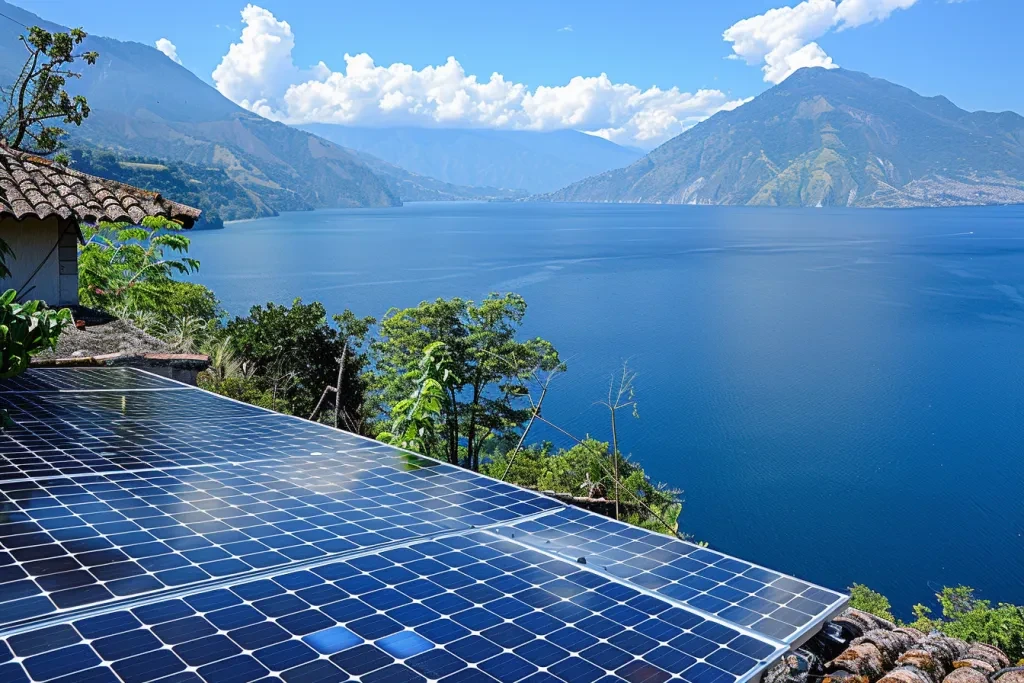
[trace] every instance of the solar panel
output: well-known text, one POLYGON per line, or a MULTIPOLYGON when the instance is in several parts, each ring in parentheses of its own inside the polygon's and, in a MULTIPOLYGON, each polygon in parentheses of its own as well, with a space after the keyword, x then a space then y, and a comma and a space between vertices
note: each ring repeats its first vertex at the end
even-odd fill
POLYGON ((0 394, 0 408, 6 409, 15 422, 43 421, 90 422, 100 425, 122 420, 156 420, 164 422, 181 422, 212 421, 243 417, 255 418, 268 415, 267 411, 257 407, 222 399, 202 391, 185 389, 163 391, 143 390, 76 392, 71 391, 10 393, 0 394))
POLYGON ((0 393, 8 393, 103 390, 116 391, 152 389, 187 389, 187 385, 133 368, 39 368, 15 377, 0 381, 0 393))
POLYGON ((286 681, 344 680, 355 676, 364 681, 595 681, 606 676, 629 681, 665 681, 673 677, 692 683, 727 683, 748 681, 783 652, 782 645, 680 608, 573 564, 482 532, 471 532, 348 558, 60 624, 9 637, 1 661, 16 659, 0 666, 0 680, 47 680, 64 676, 80 680, 148 680, 180 673, 188 677, 174 680, 253 680, 274 674, 286 681))
POLYGON ((696 545, 572 508, 566 508, 552 514, 500 528, 496 532, 526 544, 573 558, 585 558, 588 564, 631 584, 653 591, 730 622, 747 627, 785 643, 793 643, 843 608, 848 599, 844 595, 696 545))
POLYGON ((6 514, 0 532, 0 619, 9 623, 101 602, 346 551, 496 523, 558 507, 556 501, 481 477, 470 483, 459 468, 413 457, 404 470, 377 463, 367 456, 346 455, 312 464, 263 462, 257 466, 217 465, 38 480, 17 480, 0 483, 0 505, 6 514))
POLYGON ((844 596, 711 551, 572 508, 545 496, 345 432, 239 403, 132 369, 31 371, 13 381, 0 381, 0 400, 18 424, 0 436, 0 680, 152 680, 252 680, 275 673, 285 680, 529 680, 685 680, 691 683, 728 683, 756 678, 779 654, 808 636, 845 602, 844 596))

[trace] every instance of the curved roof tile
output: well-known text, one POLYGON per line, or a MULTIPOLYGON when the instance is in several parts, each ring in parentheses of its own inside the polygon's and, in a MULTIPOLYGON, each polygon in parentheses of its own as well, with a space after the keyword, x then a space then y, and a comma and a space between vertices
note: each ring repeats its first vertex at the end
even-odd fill
POLYGON ((11 216, 19 220, 28 217, 46 218, 53 215, 90 222, 104 221, 138 223, 147 216, 163 217, 179 222, 186 228, 191 228, 201 214, 200 210, 162 198, 160 194, 114 181, 86 174, 24 152, 14 150, 0 143, 0 217, 11 216))

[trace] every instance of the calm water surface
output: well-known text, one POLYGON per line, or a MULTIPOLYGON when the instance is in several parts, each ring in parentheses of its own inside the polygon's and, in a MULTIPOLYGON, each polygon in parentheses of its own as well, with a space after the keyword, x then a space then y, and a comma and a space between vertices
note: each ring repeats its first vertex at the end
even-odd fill
MULTIPOLYGON (((234 224, 222 231, 193 233, 193 254, 202 260, 201 281, 213 288, 231 313, 243 313, 256 302, 320 299, 331 312, 347 307, 365 316, 436 297, 481 297, 491 291, 516 290, 530 303, 525 332, 550 338, 570 364, 546 403, 547 415, 571 431, 607 439, 607 418, 592 403, 606 393, 609 377, 626 358, 638 372, 639 420, 625 420, 622 445, 655 477, 685 490, 683 528, 714 547, 835 588, 862 581, 890 595, 903 615, 943 584, 972 584, 991 600, 1024 601, 1024 207, 898 211, 804 210, 687 207, 500 204, 416 204, 397 209, 323 211, 234 224)), ((535 436, 562 441, 539 429, 535 436)))

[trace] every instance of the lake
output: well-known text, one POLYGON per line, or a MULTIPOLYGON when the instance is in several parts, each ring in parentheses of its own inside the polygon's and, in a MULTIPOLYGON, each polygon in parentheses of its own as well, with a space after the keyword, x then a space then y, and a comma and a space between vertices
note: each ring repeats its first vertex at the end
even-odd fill
MULTIPOLYGON (((437 297, 479 298, 493 291, 517 291, 530 303, 524 333, 550 338, 570 365, 544 404, 547 417, 573 433, 608 440, 607 414, 593 404, 607 393, 609 378, 626 359, 636 372, 640 419, 620 415, 622 450, 640 461, 652 477, 686 491, 682 529, 724 551, 837 589, 861 581, 888 595, 902 617, 944 585, 974 585, 986 599, 1024 603, 1024 207, 917 210, 805 210, 676 206, 422 203, 394 209, 320 211, 231 224, 225 230, 193 233, 193 254, 203 262, 198 280, 212 287, 230 312, 243 313, 255 303, 321 300, 332 313, 347 307, 363 316, 437 297)), ((551 429, 538 429, 530 435, 564 444, 551 429)))

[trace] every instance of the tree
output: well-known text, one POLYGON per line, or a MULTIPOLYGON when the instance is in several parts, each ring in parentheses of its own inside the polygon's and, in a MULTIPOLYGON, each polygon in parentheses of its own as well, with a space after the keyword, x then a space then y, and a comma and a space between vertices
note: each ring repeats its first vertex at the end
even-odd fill
POLYGON ((413 383, 414 389, 409 397, 398 402, 391 408, 392 422, 389 430, 378 433, 377 438, 381 441, 431 457, 438 457, 441 445, 441 435, 442 409, 451 386, 457 384, 457 379, 451 371, 451 361, 443 342, 434 342, 426 347, 418 367, 407 374, 406 379, 413 383))
POLYGON ((452 375, 458 379, 446 388, 439 416, 443 457, 450 463, 478 470, 481 450, 489 439, 503 436, 517 429, 529 418, 531 411, 525 400, 524 384, 538 368, 549 372, 562 364, 552 344, 540 337, 520 342, 516 337, 526 312, 526 301, 517 294, 492 294, 479 303, 458 298, 422 303, 415 307, 390 311, 381 324, 379 338, 372 346, 378 373, 377 389, 383 405, 391 407, 412 395, 417 380, 410 373, 417 369, 427 347, 434 342, 442 342, 449 358, 452 375))
MULTIPOLYGON (((81 74, 71 70, 70 65, 80 59, 89 65, 94 65, 99 55, 94 51, 76 51, 88 35, 79 27, 64 33, 52 33, 37 26, 28 28, 28 34, 19 37, 27 51, 26 61, 12 87, 0 90, 7 109, 0 120, 0 133, 10 147, 42 155, 52 154, 59 149, 66 130, 53 122, 60 122, 79 126, 91 113, 86 99, 83 95, 72 96, 65 89, 68 79, 80 78, 81 74)), ((56 160, 67 164, 67 156, 59 155, 56 160)))
POLYGON ((146 217, 138 227, 123 223, 100 223, 97 227, 81 226, 86 243, 79 248, 79 299, 82 304, 131 318, 133 312, 148 312, 164 325, 180 315, 215 316, 217 308, 212 292, 200 285, 173 280, 174 274, 190 274, 198 271, 200 262, 187 256, 190 240, 181 233, 182 226, 174 221, 157 217, 146 217))
POLYGON ((272 304, 252 307, 248 316, 235 318, 225 325, 224 334, 231 336, 231 344, 238 359, 251 367, 253 380, 263 383, 263 389, 272 393, 274 405, 280 399, 285 410, 294 414, 308 416, 326 386, 333 386, 337 380, 339 362, 346 349, 340 405, 344 426, 353 431, 366 431, 373 409, 366 401, 368 360, 364 349, 371 327, 377 322, 372 318, 360 318, 348 310, 332 317, 333 327, 323 306, 319 301, 304 305, 300 299, 295 299, 291 307, 272 304))

